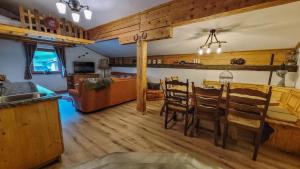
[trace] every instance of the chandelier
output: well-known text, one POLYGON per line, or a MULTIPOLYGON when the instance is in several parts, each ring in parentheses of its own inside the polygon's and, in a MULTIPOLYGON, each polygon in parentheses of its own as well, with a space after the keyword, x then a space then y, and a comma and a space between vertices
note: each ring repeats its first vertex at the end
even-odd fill
POLYGON ((57 8, 59 13, 62 14, 66 14, 66 6, 68 5, 72 12, 72 18, 74 22, 79 22, 80 20, 80 14, 81 9, 84 9, 84 15, 87 20, 91 20, 92 16, 92 11, 90 11, 88 6, 85 6, 81 4, 79 0, 61 0, 55 4, 57 8))
POLYGON ((218 47, 216 51, 217 54, 220 54, 222 51, 222 44, 224 43, 228 43, 225 41, 219 41, 216 35, 216 31, 217 30, 213 29, 212 30, 211 29, 208 37, 204 45, 200 46, 199 51, 198 49, 198 54, 201 55, 205 54, 204 53, 204 49, 206 53, 206 54, 210 54, 211 52, 211 47, 216 44, 217 46, 218 44, 218 47))

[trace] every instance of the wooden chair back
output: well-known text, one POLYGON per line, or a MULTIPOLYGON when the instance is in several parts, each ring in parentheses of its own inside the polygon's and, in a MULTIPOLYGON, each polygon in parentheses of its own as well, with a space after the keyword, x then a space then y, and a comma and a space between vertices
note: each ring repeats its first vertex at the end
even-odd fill
POLYGON ((244 88, 230 88, 230 84, 228 84, 227 89, 226 110, 227 116, 232 115, 246 119, 253 120, 259 120, 261 125, 260 125, 262 128, 262 125, 265 120, 266 115, 270 101, 272 91, 272 87, 269 87, 268 92, 266 93, 262 91, 252 89, 244 88))
POLYGON ((188 111, 189 107, 189 82, 187 79, 186 82, 181 82, 177 80, 170 80, 166 78, 165 81, 165 90, 166 90, 165 94, 166 100, 165 98, 167 109, 171 106, 174 108, 175 107, 176 107, 180 110, 181 109, 185 109, 185 112, 180 111, 180 112, 185 113, 188 111))
POLYGON ((164 94, 164 99, 166 96, 165 92, 166 94, 165 81, 161 79, 160 80, 160 84, 161 90, 162 90, 164 94))
POLYGON ((207 113, 211 115, 207 117, 212 117, 213 119, 218 118, 220 108, 219 108, 222 98, 222 96, 224 85, 223 86, 222 84, 220 89, 211 88, 207 88, 195 87, 194 83, 192 83, 193 97, 193 99, 195 107, 195 111, 198 115, 207 114, 207 113))

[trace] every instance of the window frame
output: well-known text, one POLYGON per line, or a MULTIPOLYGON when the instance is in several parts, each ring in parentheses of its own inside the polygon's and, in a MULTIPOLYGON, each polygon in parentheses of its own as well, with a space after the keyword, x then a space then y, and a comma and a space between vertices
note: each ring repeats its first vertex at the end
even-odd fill
MULTIPOLYGON (((58 56, 57 55, 58 61, 58 71, 44 72, 46 71, 35 71, 34 68, 34 64, 32 59, 31 68, 31 73, 34 74, 44 75, 55 74, 61 74, 62 72, 62 65, 60 61, 58 56)), ((35 52, 38 51, 53 52, 57 53, 56 52, 56 51, 51 49, 39 48, 38 47, 35 51, 35 52)), ((33 58, 34 60, 34 57, 33 58)))

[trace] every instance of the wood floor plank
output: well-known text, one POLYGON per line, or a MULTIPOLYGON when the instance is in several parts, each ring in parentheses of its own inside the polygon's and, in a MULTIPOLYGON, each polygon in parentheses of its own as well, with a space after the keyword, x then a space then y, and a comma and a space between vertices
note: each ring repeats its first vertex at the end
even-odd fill
POLYGON ((295 169, 300 168, 300 157, 283 152, 263 145, 259 151, 258 160, 255 162, 251 160, 253 146, 249 143, 245 141, 239 141, 236 143, 229 143, 227 150, 213 145, 213 137, 210 133, 202 132, 194 138, 183 136, 183 125, 180 121, 171 129, 163 129, 164 118, 159 115, 162 104, 161 101, 147 102, 147 111, 144 115, 135 110, 136 102, 130 102, 106 109, 90 114, 82 114, 76 111, 70 106, 71 102, 60 101, 60 105, 62 117, 65 149, 61 162, 47 167, 50 169, 63 169, 93 160, 111 153, 120 152, 173 152, 188 153, 203 163, 210 165, 213 168, 221 168, 254 169, 258 168, 271 169, 278 169, 287 168, 295 169))

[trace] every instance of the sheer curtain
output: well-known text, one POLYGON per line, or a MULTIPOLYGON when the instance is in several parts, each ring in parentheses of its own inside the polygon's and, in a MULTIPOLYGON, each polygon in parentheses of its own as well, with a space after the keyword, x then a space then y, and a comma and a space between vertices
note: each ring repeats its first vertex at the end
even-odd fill
POLYGON ((35 43, 23 43, 25 50, 25 66, 24 79, 28 80, 32 79, 31 69, 31 65, 33 60, 34 54, 37 47, 37 44, 35 43))

